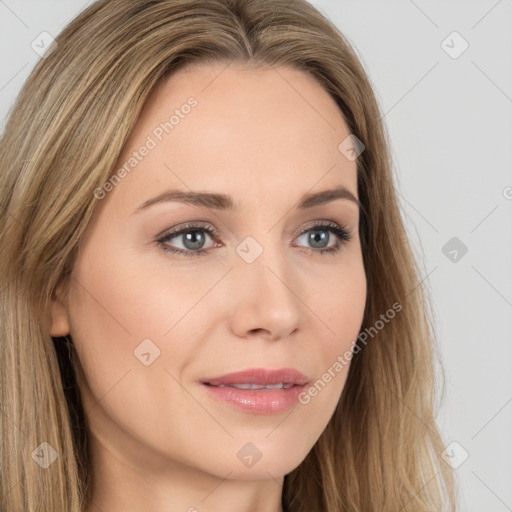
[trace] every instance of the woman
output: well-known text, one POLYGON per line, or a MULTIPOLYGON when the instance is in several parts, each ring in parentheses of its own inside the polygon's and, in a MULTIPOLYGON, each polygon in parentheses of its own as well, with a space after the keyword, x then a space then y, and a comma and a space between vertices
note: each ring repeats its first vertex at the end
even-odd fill
POLYGON ((7 511, 185 510, 290 511, 455 511, 453 474, 441 458, 444 447, 435 422, 433 369, 435 349, 418 271, 404 229, 394 188, 385 133, 370 82, 351 47, 336 28, 304 0, 211 0, 101 0, 88 7, 62 33, 28 79, 12 111, 0 144, 2 225, 1 464, 1 509, 7 511))

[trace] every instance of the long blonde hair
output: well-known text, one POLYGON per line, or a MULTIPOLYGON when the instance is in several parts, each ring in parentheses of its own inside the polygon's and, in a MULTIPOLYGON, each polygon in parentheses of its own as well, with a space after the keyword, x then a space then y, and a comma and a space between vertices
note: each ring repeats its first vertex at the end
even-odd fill
POLYGON ((49 335, 50 300, 58 284, 68 282, 80 241, 97 201, 92 192, 107 181, 150 93, 157 84, 186 64, 224 62, 271 66, 290 65, 312 76, 331 94, 351 131, 367 148, 357 159, 358 193, 363 209, 360 218, 361 243, 368 287, 363 329, 370 329, 396 301, 401 305, 401 311, 355 353, 338 407, 325 430, 303 462, 284 479, 283 506, 288 512, 456 511, 454 471, 442 459, 443 443, 436 425, 435 365, 436 347, 428 301, 404 227, 393 180, 388 140, 371 84, 353 49, 335 26, 304 0, 101 0, 90 5, 58 35, 56 49, 38 62, 17 98, 0 141, 0 291, 1 295, 0 394, 0 508, 6 512, 81 512, 89 503, 91 488, 90 458, 85 422, 77 385, 79 366, 73 346, 49 335), (46 441, 59 457, 46 469, 35 463, 34 451, 47 449, 46 441))

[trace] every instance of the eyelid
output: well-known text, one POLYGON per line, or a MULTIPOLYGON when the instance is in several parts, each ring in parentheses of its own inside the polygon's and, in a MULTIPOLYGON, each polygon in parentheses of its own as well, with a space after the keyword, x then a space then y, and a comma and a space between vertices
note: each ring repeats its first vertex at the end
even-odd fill
POLYGON ((176 227, 170 228, 166 230, 161 234, 157 236, 157 240, 161 240, 165 238, 175 237, 187 232, 195 230, 203 230, 209 233, 216 238, 220 238, 220 234, 217 229, 208 223, 202 224, 203 221, 199 221, 195 222, 190 222, 183 225, 179 225, 176 227))
POLYGON ((308 222, 304 225, 294 237, 294 239, 315 227, 328 227, 337 228, 341 227, 345 231, 349 232, 349 229, 342 224, 332 221, 325 219, 319 219, 317 220, 308 222))
MULTIPOLYGON (((166 242, 183 234, 195 230, 200 231, 204 231, 212 237, 217 239, 217 245, 220 237, 218 230, 208 223, 204 221, 193 221, 183 225, 168 229, 158 236, 156 241, 165 252, 175 253, 187 256, 192 256, 208 254, 214 247, 206 249, 192 250, 173 248, 166 246, 166 242)), ((322 228, 335 234, 338 239, 337 245, 322 249, 316 249, 293 245, 308 252, 324 254, 329 253, 333 254, 339 252, 343 245, 351 241, 354 235, 352 231, 346 224, 324 219, 317 219, 306 224, 293 238, 293 241, 315 228, 319 230, 322 228)))
MULTIPOLYGON (((208 232, 209 230, 213 236, 220 239, 220 234, 218 230, 206 221, 192 221, 173 228, 167 228, 164 232, 157 236, 157 240, 168 237, 171 235, 176 236, 193 229, 203 229, 208 232)), ((331 227, 336 228, 340 227, 349 234, 353 233, 346 223, 340 223, 326 219, 316 219, 318 220, 311 221, 305 224, 293 237, 294 239, 302 235, 307 231, 315 227, 331 227)))

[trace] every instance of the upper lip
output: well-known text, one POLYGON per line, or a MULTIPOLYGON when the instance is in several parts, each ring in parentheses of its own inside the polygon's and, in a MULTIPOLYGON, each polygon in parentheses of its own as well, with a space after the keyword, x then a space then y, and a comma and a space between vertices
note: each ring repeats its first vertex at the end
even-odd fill
POLYGON ((293 368, 268 369, 264 368, 252 368, 245 370, 227 374, 219 377, 209 378, 200 380, 202 384, 219 385, 248 384, 249 383, 268 385, 282 383, 286 384, 303 385, 308 382, 308 377, 299 371, 293 368))

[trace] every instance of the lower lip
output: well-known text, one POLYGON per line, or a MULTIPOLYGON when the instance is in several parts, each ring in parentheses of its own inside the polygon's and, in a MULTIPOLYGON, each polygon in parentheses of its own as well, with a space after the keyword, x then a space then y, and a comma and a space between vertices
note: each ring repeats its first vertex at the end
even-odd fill
POLYGON ((287 389, 273 389, 267 390, 263 389, 257 390, 249 390, 230 387, 220 387, 202 384, 206 391, 215 397, 239 409, 257 414, 275 414, 286 410, 298 402, 298 397, 305 390, 306 385, 295 385, 287 389))

